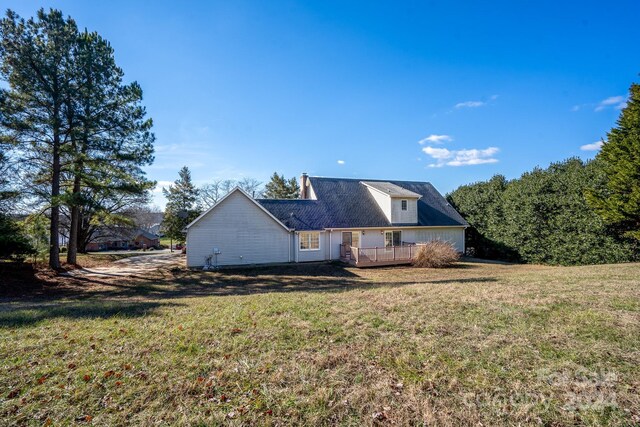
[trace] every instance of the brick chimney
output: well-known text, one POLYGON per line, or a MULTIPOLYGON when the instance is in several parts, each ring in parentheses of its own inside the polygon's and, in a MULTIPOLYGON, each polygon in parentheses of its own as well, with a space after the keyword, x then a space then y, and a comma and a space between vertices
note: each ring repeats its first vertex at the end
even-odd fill
POLYGON ((300 199, 308 199, 309 195, 308 194, 308 176, 306 172, 303 172, 300 178, 300 199))

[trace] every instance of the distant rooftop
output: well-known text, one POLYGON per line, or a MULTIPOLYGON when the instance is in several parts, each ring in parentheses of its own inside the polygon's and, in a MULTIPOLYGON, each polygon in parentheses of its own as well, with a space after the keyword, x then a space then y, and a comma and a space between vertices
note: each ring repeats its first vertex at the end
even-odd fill
POLYGON ((418 198, 423 197, 419 194, 411 191, 390 182, 380 181, 360 181, 365 185, 375 189, 388 195, 392 197, 401 197, 418 198))

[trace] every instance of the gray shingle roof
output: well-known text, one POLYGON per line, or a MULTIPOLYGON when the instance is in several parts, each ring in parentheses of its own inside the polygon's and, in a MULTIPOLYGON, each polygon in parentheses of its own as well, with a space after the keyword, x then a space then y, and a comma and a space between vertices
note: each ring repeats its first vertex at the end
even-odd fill
POLYGON ((380 181, 361 181, 361 183, 373 188, 379 191, 392 197, 399 197, 418 198, 422 195, 406 189, 390 182, 380 181))
MULTIPOLYGON (((298 230, 321 230, 327 228, 349 228, 388 227, 392 226, 370 193, 366 186, 356 179, 309 177, 310 181, 318 200, 289 200, 257 199, 260 204, 288 227, 298 230)), ((430 183, 424 182, 367 180, 366 183, 390 183, 422 197, 417 201, 418 211, 418 224, 404 224, 406 226, 468 226, 467 222, 458 213, 430 183)), ((393 224, 393 226, 404 226, 401 224, 393 224)))

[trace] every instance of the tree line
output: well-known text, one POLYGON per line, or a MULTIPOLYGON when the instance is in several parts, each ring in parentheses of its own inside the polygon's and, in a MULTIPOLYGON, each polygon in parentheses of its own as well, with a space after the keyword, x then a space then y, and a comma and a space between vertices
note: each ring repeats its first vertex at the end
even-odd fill
POLYGON ((66 224, 68 239, 67 263, 76 263, 76 255, 95 224, 122 222, 121 211, 133 203, 146 201, 155 183, 146 178, 142 167, 152 163, 154 135, 151 131, 152 123, 142 104, 142 90, 138 82, 125 83, 123 70, 116 65, 113 48, 96 32, 80 31, 75 21, 58 10, 40 9, 36 17, 25 20, 9 9, 0 23, 0 77, 4 83, 0 91, 0 150, 3 162, 11 177, 11 181, 3 184, 3 191, 13 194, 10 203, 24 202, 32 212, 46 213, 48 224, 48 246, 49 266, 54 269, 60 268, 60 236, 64 234, 61 225, 66 224))
POLYGON ((622 111, 616 125, 609 133, 595 159, 587 162, 574 158, 552 164, 546 169, 536 168, 516 179, 508 180, 502 175, 497 175, 487 181, 461 186, 446 197, 471 225, 466 234, 466 246, 474 255, 486 258, 560 265, 612 263, 638 260, 640 241, 640 85, 632 84, 627 105, 622 111))

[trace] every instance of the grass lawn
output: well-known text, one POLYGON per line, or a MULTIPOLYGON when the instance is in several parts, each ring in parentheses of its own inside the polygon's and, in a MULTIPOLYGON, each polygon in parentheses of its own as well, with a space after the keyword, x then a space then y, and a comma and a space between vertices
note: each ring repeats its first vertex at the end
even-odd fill
POLYGON ((358 269, 327 265, 313 265, 218 272, 191 271, 181 268, 161 270, 149 277, 69 281, 48 296, 0 300, 0 424, 70 424, 78 422, 106 425, 136 424, 335 425, 475 424, 632 425, 640 422, 640 264, 562 268, 554 267, 464 263, 457 268, 438 270, 399 268, 358 269))

